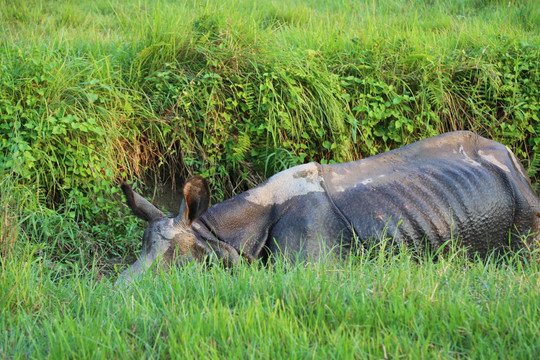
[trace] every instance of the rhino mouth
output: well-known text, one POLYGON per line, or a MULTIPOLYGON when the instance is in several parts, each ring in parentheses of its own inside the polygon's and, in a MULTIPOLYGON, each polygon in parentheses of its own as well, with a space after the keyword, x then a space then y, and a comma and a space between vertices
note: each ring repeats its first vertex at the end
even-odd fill
POLYGON ((145 261, 145 259, 141 258, 131 265, 119 275, 115 283, 115 286, 123 285, 124 284, 129 285, 139 276, 144 273, 149 269, 152 264, 152 262, 145 261))
POLYGON ((167 251, 170 246, 170 241, 160 241, 155 243, 148 252, 142 254, 140 258, 134 263, 121 273, 114 285, 119 285, 125 283, 130 284, 138 277, 152 267, 153 264, 157 261, 163 261, 163 256, 167 251))

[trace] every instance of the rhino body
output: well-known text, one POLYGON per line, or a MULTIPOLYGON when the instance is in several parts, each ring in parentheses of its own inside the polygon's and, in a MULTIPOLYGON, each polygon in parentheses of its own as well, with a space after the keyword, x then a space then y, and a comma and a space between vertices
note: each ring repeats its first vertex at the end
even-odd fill
POLYGON ((459 131, 433 137, 379 155, 349 163, 324 165, 313 162, 282 171, 256 187, 207 209, 209 193, 205 180, 200 177, 191 178, 183 188, 184 200, 177 218, 169 218, 126 185, 122 186, 129 204, 137 216, 150 222, 143 239, 143 252, 140 259, 121 275, 121 279, 126 279, 146 268, 161 254, 166 262, 202 260, 210 253, 228 263, 234 263, 241 256, 251 261, 279 253, 294 258, 317 258, 329 250, 342 257, 357 246, 370 246, 386 236, 396 243, 404 243, 420 251, 437 249, 450 239, 455 239, 470 252, 486 258, 493 250, 508 248, 518 249, 522 244, 521 236, 540 230, 540 203, 521 164, 507 147, 469 132, 459 131))

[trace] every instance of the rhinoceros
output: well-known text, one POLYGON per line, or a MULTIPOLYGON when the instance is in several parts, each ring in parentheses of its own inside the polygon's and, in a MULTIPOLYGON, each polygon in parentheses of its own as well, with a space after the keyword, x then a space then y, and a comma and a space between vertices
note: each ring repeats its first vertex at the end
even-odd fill
POLYGON ((183 187, 183 199, 178 215, 171 219, 124 183, 122 186, 128 205, 136 216, 149 223, 144 233, 142 254, 138 260, 119 277, 119 282, 130 281, 132 277, 148 268, 160 256, 165 264, 200 261, 212 254, 224 264, 235 264, 241 256, 249 262, 258 259, 267 260, 275 254, 303 259, 316 259, 329 251, 342 257, 358 246, 369 246, 388 235, 395 244, 403 243, 422 251, 436 250, 450 239, 455 239, 470 252, 485 257, 497 249, 519 249, 523 239, 540 230, 540 203, 522 166, 516 157, 506 146, 466 131, 457 131, 436 136, 384 153, 349 163, 324 165, 314 162, 296 166, 276 174, 258 186, 208 208, 210 193, 206 180, 198 175, 190 178, 183 187))

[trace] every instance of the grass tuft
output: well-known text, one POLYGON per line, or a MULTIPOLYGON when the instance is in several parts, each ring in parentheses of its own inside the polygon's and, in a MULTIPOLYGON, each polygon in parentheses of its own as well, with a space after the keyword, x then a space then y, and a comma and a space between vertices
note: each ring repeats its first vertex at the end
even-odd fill
MULTIPOLYGON (((119 180, 132 180, 137 191, 175 193, 185 177, 197 173, 209 178, 216 202, 252 187, 277 171, 308 161, 331 163, 367 157, 445 131, 467 129, 506 144, 521 160, 537 189, 540 176, 540 85, 540 10, 535 1, 407 1, 285 0, 278 4, 246 0, 193 2, 89 1, 68 2, 0 1, 0 358, 234 357, 445 358, 533 358, 538 352, 538 243, 529 235, 526 250, 504 261, 471 262, 451 249, 437 258, 421 258, 400 249, 391 256, 375 250, 339 265, 331 261, 303 266, 278 262, 271 268, 243 265, 231 272, 216 267, 206 271, 196 265, 144 278, 128 290, 113 289, 108 275, 116 264, 125 262, 140 250, 140 224, 131 219, 116 186, 119 180)), ((177 212, 177 203, 164 210, 177 212)))
POLYGON ((279 261, 267 267, 242 263, 232 271, 219 267, 205 268, 197 263, 172 269, 167 273, 158 271, 141 276, 131 287, 113 288, 112 279, 96 276, 95 272, 76 271, 68 278, 60 276, 31 251, 1 264, 2 274, 0 288, 2 302, 0 324, 2 331, 0 348, 4 357, 57 357, 96 358, 109 357, 198 358, 210 356, 220 358, 272 357, 303 358, 411 357, 532 358, 539 350, 536 338, 538 331, 538 264, 510 260, 504 263, 471 261, 461 254, 417 261, 407 252, 390 255, 365 256, 340 262, 331 261, 303 264, 290 264, 279 261))

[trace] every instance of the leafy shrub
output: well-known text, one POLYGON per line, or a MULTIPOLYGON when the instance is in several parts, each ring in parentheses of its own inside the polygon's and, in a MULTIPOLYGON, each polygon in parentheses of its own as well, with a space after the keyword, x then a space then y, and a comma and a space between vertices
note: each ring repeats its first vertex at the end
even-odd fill
POLYGON ((141 6, 137 1, 113 4, 98 1, 95 6, 74 4, 65 9, 54 3, 3 7, 0 58, 0 175, 11 180, 0 184, 3 208, 10 212, 2 217, 9 225, 2 230, 10 240, 15 233, 43 244, 57 258, 73 261, 98 254, 117 258, 137 248, 136 223, 126 220, 116 184, 122 180, 134 181, 141 191, 156 184, 180 182, 194 172, 210 178, 215 202, 252 187, 279 170, 310 161, 329 163, 347 161, 365 157, 447 131, 466 129, 507 144, 522 160, 535 186, 540 178, 539 61, 538 35, 530 30, 538 20, 533 2, 412 2, 361 2, 355 5, 321 2, 337 14, 330 16, 317 5, 293 4, 282 10, 269 3, 254 7, 248 1, 225 7, 220 1, 204 6, 163 2, 141 6), (507 19, 517 19, 513 27, 506 26, 507 19))

